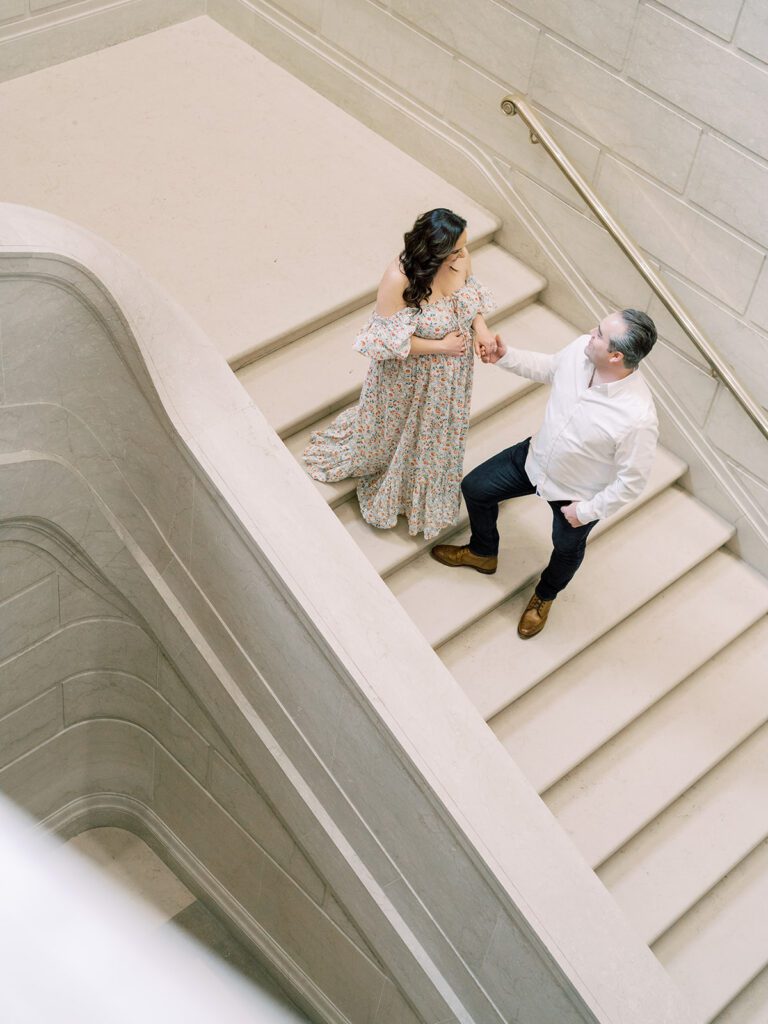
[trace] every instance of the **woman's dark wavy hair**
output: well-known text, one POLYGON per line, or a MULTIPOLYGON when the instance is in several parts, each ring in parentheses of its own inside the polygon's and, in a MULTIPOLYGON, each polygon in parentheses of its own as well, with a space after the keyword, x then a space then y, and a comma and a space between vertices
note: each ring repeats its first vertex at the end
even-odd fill
POLYGON ((437 208, 420 215, 415 222, 412 229, 404 235, 404 248, 399 257, 400 265, 409 282, 402 296, 408 305, 417 307, 431 296, 431 286, 438 269, 456 246, 456 242, 466 227, 466 220, 446 208, 437 208))

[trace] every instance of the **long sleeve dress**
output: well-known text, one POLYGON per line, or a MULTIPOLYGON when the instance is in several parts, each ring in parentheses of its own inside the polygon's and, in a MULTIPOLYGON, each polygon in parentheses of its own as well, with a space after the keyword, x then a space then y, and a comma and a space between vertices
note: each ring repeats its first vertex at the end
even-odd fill
POLYGON ((395 527, 398 515, 406 515, 411 536, 423 531, 426 540, 431 540, 458 519, 464 450, 469 422, 474 353, 470 342, 464 356, 410 355, 411 335, 436 340, 457 329, 471 338, 473 318, 495 308, 491 294, 472 275, 455 293, 418 308, 406 307, 388 318, 374 313, 355 338, 354 349, 371 359, 358 404, 342 412, 326 431, 314 433, 303 456, 311 477, 328 483, 359 476, 357 493, 362 515, 369 524, 379 528, 395 527))

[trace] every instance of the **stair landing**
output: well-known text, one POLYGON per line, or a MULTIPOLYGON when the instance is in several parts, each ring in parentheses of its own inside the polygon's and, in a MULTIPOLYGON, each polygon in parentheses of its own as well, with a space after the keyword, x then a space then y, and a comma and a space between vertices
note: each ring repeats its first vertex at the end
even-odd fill
POLYGON ((0 138, 14 158, 0 160, 0 193, 5 201, 46 209, 94 231, 133 258, 195 318, 231 363, 291 332, 296 335, 366 302, 385 265, 402 249, 402 235, 420 212, 442 204, 467 218, 472 239, 485 241, 497 226, 493 217, 452 186, 205 16, 0 84, 0 138))

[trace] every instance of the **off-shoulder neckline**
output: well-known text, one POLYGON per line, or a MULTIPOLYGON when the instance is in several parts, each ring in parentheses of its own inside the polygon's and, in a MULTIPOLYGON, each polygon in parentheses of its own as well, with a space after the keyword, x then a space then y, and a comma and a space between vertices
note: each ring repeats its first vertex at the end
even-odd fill
POLYGON ((426 303, 422 306, 418 308, 407 305, 402 307, 393 313, 388 315, 380 314, 374 309, 373 315, 381 319, 388 320, 400 315, 405 312, 410 312, 416 314, 421 312, 426 309, 436 306, 445 301, 451 299, 469 286, 471 281, 475 280, 473 274, 470 274, 462 285, 448 296, 441 296, 433 302, 426 303))
POLYGON ((450 300, 451 299, 465 289, 466 289, 474 275, 470 274, 462 285, 461 285, 453 292, 446 296, 441 296, 433 302, 426 303, 419 309, 424 309, 430 306, 434 306, 446 300, 450 300))

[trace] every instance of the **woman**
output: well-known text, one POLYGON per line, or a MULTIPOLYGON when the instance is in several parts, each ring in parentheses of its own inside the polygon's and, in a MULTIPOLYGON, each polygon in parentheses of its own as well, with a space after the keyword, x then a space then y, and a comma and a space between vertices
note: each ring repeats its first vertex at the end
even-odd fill
POLYGON ((465 219, 442 207, 421 215, 404 238, 405 248, 386 270, 378 290, 375 311, 356 338, 353 348, 371 359, 358 405, 343 411, 326 431, 314 434, 303 456, 311 477, 328 483, 352 476, 360 477, 357 492, 362 514, 367 523, 380 528, 394 528, 399 514, 406 515, 410 535, 422 532, 429 541, 458 519, 464 450, 469 420, 473 367, 472 339, 478 355, 481 346, 494 352, 496 343, 482 316, 493 308, 492 297, 471 274, 465 219))

